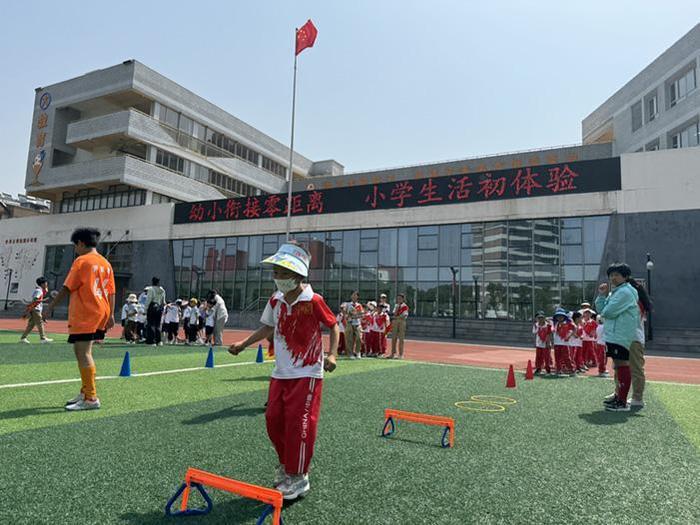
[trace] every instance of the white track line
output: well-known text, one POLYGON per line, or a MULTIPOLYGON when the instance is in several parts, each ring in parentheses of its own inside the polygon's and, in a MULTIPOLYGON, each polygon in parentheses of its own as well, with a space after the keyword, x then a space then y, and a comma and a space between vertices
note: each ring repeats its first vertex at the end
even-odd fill
MULTIPOLYGON (((73 379, 64 379, 35 382, 12 384, 6 384, 0 385, 0 389, 17 388, 23 387, 47 385, 69 383, 82 382, 78 377, 73 379)), ((192 367, 194 368, 189 368, 166 370, 132 374, 131 377, 145 377, 195 371, 207 369, 204 367, 192 367)), ((215 368, 221 368, 241 366, 256 364, 260 364, 261 363, 249 362, 243 363, 231 363, 219 365, 216 365, 215 368)), ((118 379, 122 376, 99 376, 95 379, 102 380, 118 379)))
MULTIPOLYGON (((453 367, 466 367, 481 370, 503 372, 507 368, 500 368, 477 366, 468 364, 450 363, 446 363, 412 360, 406 360, 406 362, 419 364, 440 366, 453 367)), ((650 383, 664 384, 680 386, 700 387, 700 384, 675 382, 658 380, 651 380, 647 379, 646 382, 650 383)), ((611 381, 614 377, 602 378, 592 375, 586 375, 580 379, 590 379, 607 381, 611 381)))

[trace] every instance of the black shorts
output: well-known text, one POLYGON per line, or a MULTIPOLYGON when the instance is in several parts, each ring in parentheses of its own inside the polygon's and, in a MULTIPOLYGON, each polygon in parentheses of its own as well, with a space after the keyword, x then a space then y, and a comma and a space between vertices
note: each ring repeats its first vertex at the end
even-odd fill
POLYGON ((107 332, 103 330, 98 330, 94 333, 74 334, 70 334, 68 338, 68 343, 72 343, 84 341, 88 341, 103 340, 107 332))
POLYGON ((214 330, 214 327, 210 326, 206 326, 205 329, 205 331, 206 335, 210 335, 213 334, 214 330))
POLYGON ((629 350, 622 346, 618 344, 614 343, 606 343, 606 356, 616 360, 628 361, 630 357, 629 350))

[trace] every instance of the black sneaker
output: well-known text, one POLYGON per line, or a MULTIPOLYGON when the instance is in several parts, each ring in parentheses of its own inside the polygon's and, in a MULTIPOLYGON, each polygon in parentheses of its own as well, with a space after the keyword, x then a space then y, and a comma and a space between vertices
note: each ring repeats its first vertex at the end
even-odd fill
POLYGON ((537 369, 534 371, 534 375, 541 375, 542 372, 541 369, 537 369))
POLYGON ((617 404, 618 402, 617 397, 610 398, 606 397, 603 402, 603 405, 607 407, 608 406, 612 406, 617 404))
POLYGON ((621 401, 617 401, 613 404, 609 404, 605 406, 605 411, 618 412, 629 412, 630 410, 628 403, 621 401))

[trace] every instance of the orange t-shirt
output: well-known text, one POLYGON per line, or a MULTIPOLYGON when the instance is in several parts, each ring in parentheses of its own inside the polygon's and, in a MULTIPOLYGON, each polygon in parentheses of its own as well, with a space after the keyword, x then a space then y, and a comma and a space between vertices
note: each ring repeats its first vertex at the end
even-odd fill
POLYGON ((79 334, 92 333, 105 328, 111 312, 108 296, 115 294, 115 284, 113 270, 110 263, 103 256, 96 252, 92 252, 76 258, 64 283, 71 293, 69 307, 68 325, 70 334, 79 334))

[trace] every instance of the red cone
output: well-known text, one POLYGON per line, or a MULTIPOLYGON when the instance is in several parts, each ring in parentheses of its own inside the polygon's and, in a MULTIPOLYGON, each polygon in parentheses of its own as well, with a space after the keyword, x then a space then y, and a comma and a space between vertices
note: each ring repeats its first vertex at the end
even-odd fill
POLYGON ((525 377, 525 380, 533 380, 534 378, 533 369, 531 360, 528 360, 525 377))
POLYGON ((516 387, 515 376, 514 372, 513 365, 510 365, 507 377, 506 386, 506 388, 514 388, 516 387))

